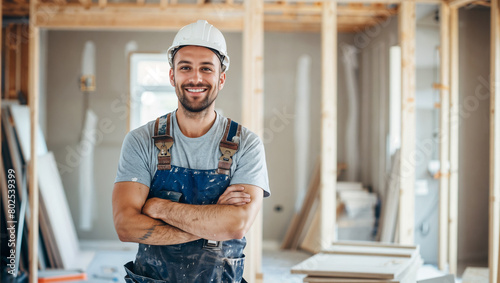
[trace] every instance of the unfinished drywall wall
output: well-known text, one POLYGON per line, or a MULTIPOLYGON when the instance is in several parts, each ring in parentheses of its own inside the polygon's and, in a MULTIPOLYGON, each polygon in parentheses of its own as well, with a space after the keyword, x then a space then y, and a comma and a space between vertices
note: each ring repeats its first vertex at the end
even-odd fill
MULTIPOLYGON (((297 197, 293 175, 295 171, 295 150, 306 150, 308 154, 307 167, 309 177, 320 153, 320 131, 321 115, 320 111, 321 91, 321 38, 319 33, 278 33, 265 33, 264 68, 265 80, 264 84, 265 98, 264 142, 266 146, 266 151, 271 185, 273 196, 264 203, 264 240, 281 241, 288 227, 294 211, 294 204, 297 197), (294 144, 294 136, 295 120, 302 118, 295 115, 296 83, 296 71, 298 58, 306 53, 311 58, 310 91, 310 103, 309 148, 296 148, 294 144)), ((345 158, 344 150, 345 146, 345 123, 347 116, 347 98, 344 68, 339 64, 338 105, 338 159, 341 163, 345 158)), ((353 34, 339 34, 339 44, 353 44, 353 34)), ((340 57, 342 51, 338 50, 338 54, 340 57)))
POLYGON ((459 176, 458 255, 459 260, 487 261, 488 247, 489 159, 489 114, 490 100, 489 91, 490 57, 489 49, 490 45, 490 18, 489 9, 461 9, 459 16, 459 24, 460 96, 459 113, 460 121, 459 136, 460 140, 459 151, 459 176))
MULTIPOLYGON (((89 106, 99 117, 94 173, 96 186, 97 218, 91 231, 77 231, 81 240, 118 240, 113 227, 111 208, 111 195, 121 144, 127 130, 128 66, 124 53, 127 43, 133 40, 137 43, 137 52, 159 52, 167 49, 176 34, 169 32, 126 32, 50 31, 48 37, 47 111, 48 145, 55 153, 75 223, 78 225, 79 214, 78 185, 78 162, 80 153, 76 151, 83 123, 83 96, 77 87, 81 68, 81 55, 85 41, 92 40, 96 47, 96 91, 90 94, 89 106)), ((264 240, 279 242, 283 236, 293 213, 296 195, 294 179, 290 177, 294 169, 294 132, 297 59, 304 54, 311 56, 311 95, 310 146, 305 150, 309 153, 307 162, 310 172, 319 153, 320 104, 321 80, 320 35, 313 33, 265 33, 265 97, 264 142, 266 149, 272 197, 264 201, 264 240)), ((225 86, 216 102, 216 107, 221 108, 225 115, 239 121, 241 120, 242 33, 225 33, 231 60, 231 65, 225 86)), ((342 69, 339 68, 339 105, 345 103, 345 89, 342 69)), ((339 106, 339 136, 343 134, 342 122, 346 114, 343 107, 339 106)), ((352 43, 353 35, 339 34, 339 42, 352 43)), ((342 147, 343 139, 339 139, 339 161, 342 157, 342 147)))
POLYGON ((390 161, 387 157, 386 150, 386 138, 389 132, 389 98, 390 80, 389 49, 393 46, 398 44, 398 22, 397 17, 391 17, 387 21, 372 28, 356 34, 354 40, 355 46, 359 48, 361 53, 361 70, 360 74, 361 82, 361 117, 360 121, 361 157, 361 181, 364 186, 369 186, 383 198, 385 194, 386 180, 386 174, 389 169, 390 161))

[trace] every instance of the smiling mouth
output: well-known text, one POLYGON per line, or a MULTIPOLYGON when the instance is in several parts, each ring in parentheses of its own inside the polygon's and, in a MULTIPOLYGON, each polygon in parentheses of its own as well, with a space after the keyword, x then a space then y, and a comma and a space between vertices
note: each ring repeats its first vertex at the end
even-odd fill
POLYGON ((185 88, 185 90, 191 93, 201 93, 206 91, 208 89, 204 88, 185 88))

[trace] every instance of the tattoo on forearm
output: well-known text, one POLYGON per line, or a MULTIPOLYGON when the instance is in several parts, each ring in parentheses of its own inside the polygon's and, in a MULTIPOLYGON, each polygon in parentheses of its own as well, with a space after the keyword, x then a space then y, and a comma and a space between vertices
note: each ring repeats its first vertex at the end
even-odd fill
POLYGON ((156 225, 153 226, 147 230, 146 234, 145 234, 140 238, 138 239, 141 240, 145 240, 149 238, 152 234, 155 229, 156 225))

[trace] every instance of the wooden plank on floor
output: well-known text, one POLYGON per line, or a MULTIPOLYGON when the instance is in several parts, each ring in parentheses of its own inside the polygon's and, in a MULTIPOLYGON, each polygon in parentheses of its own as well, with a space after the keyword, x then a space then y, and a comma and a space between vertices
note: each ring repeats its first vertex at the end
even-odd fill
POLYGON ((334 229, 336 217, 336 194, 335 190, 337 171, 337 88, 337 2, 334 0, 323 2, 321 35, 322 41, 322 80, 321 109, 321 135, 320 198, 321 207, 320 220, 320 243, 322 248, 328 247, 335 238, 334 233, 334 229))
POLYGON ((347 278, 389 279, 396 279, 409 267, 412 262, 410 258, 374 256, 340 255, 319 253, 291 268, 291 273, 296 274, 306 274, 310 276, 338 277, 347 278))
POLYGON ((415 212, 414 201, 415 165, 414 161, 416 128, 415 121, 415 81, 416 77, 415 54, 416 6, 415 1, 405 1, 400 4, 399 25, 399 37, 401 49, 402 64, 401 71, 401 101, 402 105, 401 114, 401 151, 400 188, 399 215, 398 219, 399 231, 399 243, 404 244, 414 244, 414 216, 415 212))
POLYGON ((296 226, 290 226, 286 234, 293 234, 290 244, 287 248, 294 250, 298 248, 304 231, 305 229, 307 220, 313 211, 312 210, 313 205, 319 194, 320 174, 320 161, 317 161, 313 171, 305 197, 300 211, 298 215, 298 218, 296 226))
POLYGON ((328 248, 321 251, 322 253, 333 254, 359 255, 389 256, 396 257, 410 258, 418 254, 419 250, 417 247, 411 248, 388 247, 366 246, 360 246, 338 245, 333 245, 328 248))
POLYGON ((320 216, 320 210, 321 212, 319 201, 314 212, 313 217, 305 236, 303 240, 300 245, 301 249, 309 252, 314 254, 320 252, 321 248, 319 236, 320 216))

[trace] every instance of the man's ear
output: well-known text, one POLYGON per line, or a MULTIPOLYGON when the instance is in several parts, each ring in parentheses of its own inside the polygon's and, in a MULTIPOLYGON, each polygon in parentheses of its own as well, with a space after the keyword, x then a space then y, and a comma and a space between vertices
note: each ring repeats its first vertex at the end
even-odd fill
POLYGON ((173 70, 173 68, 170 68, 169 75, 171 85, 175 87, 175 80, 173 70))
POLYGON ((223 90, 222 89, 224 86, 226 78, 226 73, 224 72, 220 75, 219 82, 219 90, 223 90))

